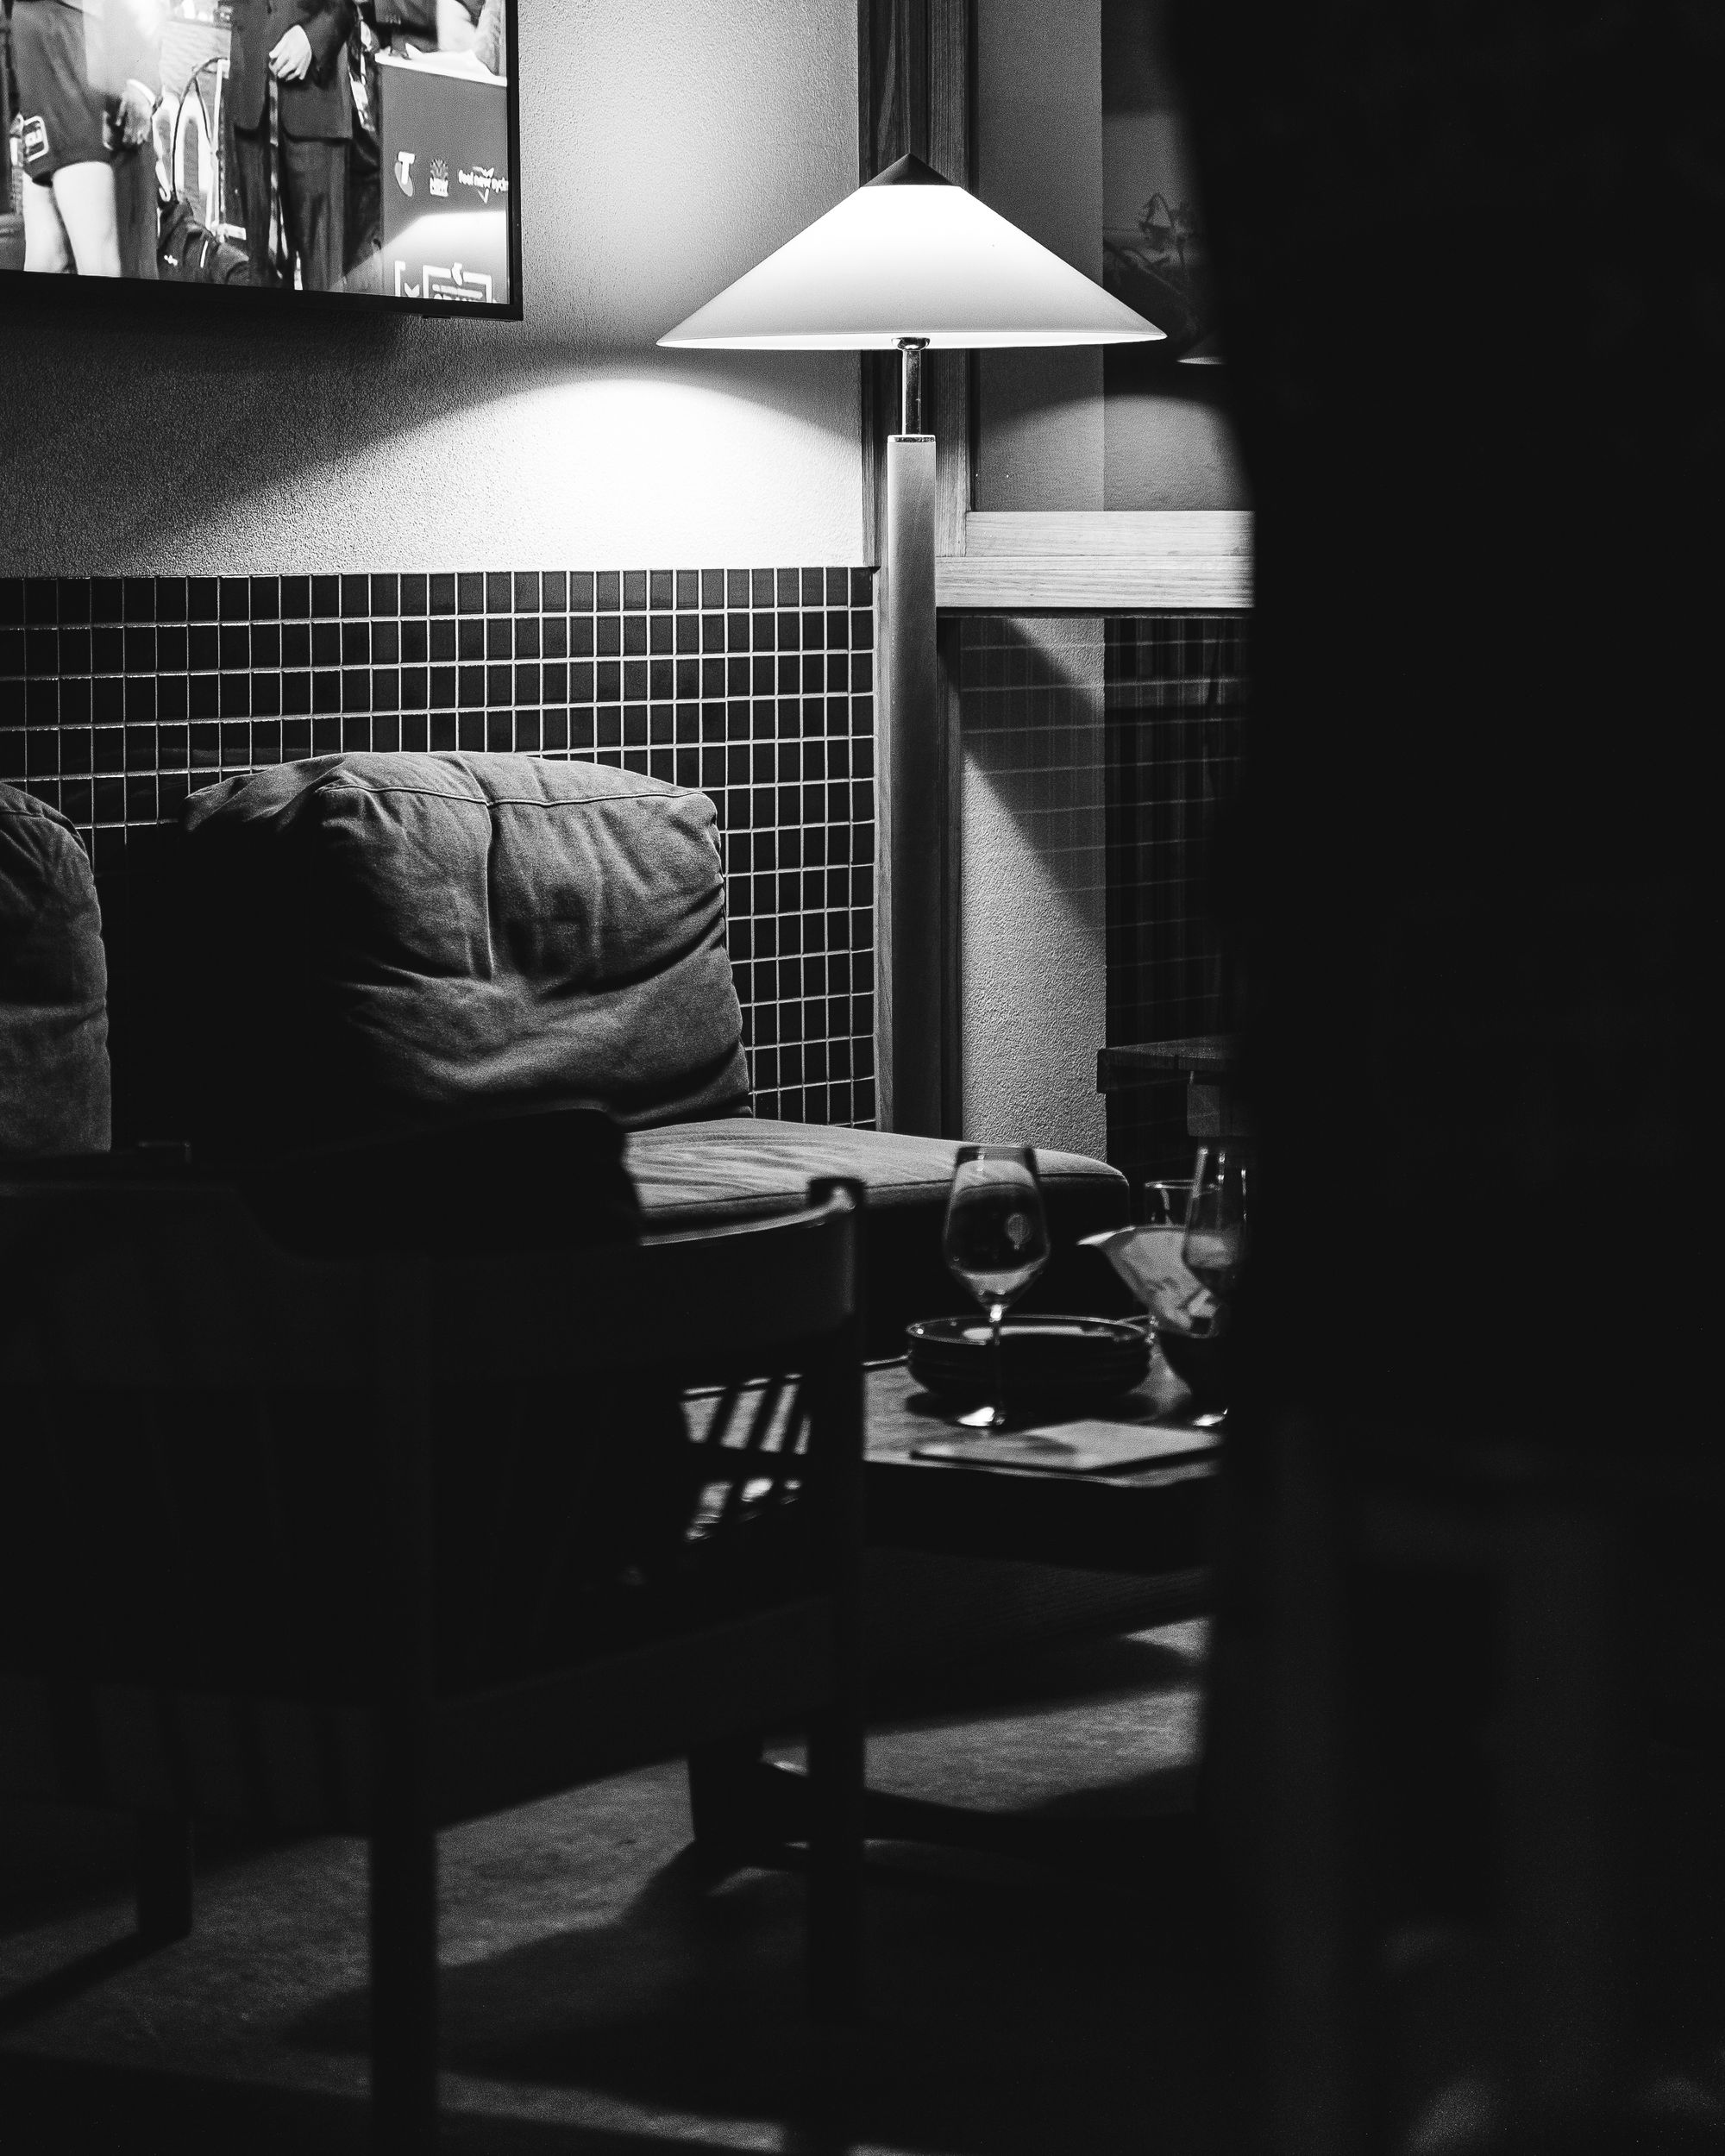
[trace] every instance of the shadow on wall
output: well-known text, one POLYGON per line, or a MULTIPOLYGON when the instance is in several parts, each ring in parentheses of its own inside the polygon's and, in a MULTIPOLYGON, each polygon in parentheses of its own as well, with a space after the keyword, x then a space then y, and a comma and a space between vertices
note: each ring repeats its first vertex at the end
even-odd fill
POLYGON ((964 623, 961 661, 963 726, 963 1078, 964 1131, 974 1137, 1058 1141, 1110 1159, 1136 1176, 1189 1169, 1183 1082, 1153 1098, 1097 1095, 1095 1052, 1104 1045, 1209 1031, 1226 1024, 1215 849, 1229 823, 1241 767, 1247 691, 1245 618, 1228 611, 1090 617, 978 617, 964 623))
POLYGON ((1104 508, 1112 511, 1250 510, 1252 505, 1227 398, 1228 379, 1224 367, 1184 364, 1161 345, 1111 347, 1103 353, 1104 508))
POLYGON ((1101 617, 988 617, 965 621, 963 649, 963 735, 967 772, 988 795, 991 817, 1016 859, 1044 873, 1046 896, 1077 925, 1089 927, 1101 920, 1105 768, 1103 730, 1104 645, 1101 617))
POLYGON ((1104 637, 1100 617, 979 617, 964 623, 961 667, 963 731, 962 1060, 963 1130, 983 1140, 1026 1138, 1100 1156, 1106 1151, 1106 1116, 1095 1087, 1095 1055, 1106 1040, 1106 843, 1104 637))

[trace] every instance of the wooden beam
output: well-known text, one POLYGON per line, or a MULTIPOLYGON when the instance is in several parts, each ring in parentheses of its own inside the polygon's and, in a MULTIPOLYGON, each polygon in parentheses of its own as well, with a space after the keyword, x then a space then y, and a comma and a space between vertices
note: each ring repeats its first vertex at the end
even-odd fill
POLYGON ((1173 609, 1249 610, 1253 603, 1251 565, 1233 556, 1176 556, 1136 561, 1051 555, 1003 558, 948 557, 937 563, 937 606, 941 611, 1020 615, 1041 612, 1122 613, 1173 609))
POLYGON ((972 513, 964 520, 964 551, 943 556, 937 563, 937 602, 942 611, 1020 613, 1057 611, 1114 612, 1186 607, 1246 609, 1252 605, 1252 519, 1246 511, 972 513))

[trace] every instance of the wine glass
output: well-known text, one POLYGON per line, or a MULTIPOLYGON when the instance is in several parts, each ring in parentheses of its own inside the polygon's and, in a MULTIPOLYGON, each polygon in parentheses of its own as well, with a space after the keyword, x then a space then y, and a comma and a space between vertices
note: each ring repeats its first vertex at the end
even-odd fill
POLYGON ((1190 1193, 1190 1183, 1154 1180, 1143 1182, 1138 1211, 1138 1225, 1157 1228, 1183 1228, 1190 1193))
POLYGON ((1244 1149, 1237 1143, 1199 1148, 1187 1209, 1182 1257, 1186 1267, 1218 1300, 1226 1304, 1236 1283, 1246 1255, 1248 1171, 1244 1149))
POLYGON ((1042 1271, 1050 1256, 1050 1242, 1032 1148, 966 1145, 957 1156, 949 1194, 942 1250, 948 1268, 967 1286, 988 1315, 991 1328, 992 1403, 958 1417, 963 1427, 999 1431, 1006 1426, 1002 1363, 1001 1325, 1007 1308, 1042 1271))

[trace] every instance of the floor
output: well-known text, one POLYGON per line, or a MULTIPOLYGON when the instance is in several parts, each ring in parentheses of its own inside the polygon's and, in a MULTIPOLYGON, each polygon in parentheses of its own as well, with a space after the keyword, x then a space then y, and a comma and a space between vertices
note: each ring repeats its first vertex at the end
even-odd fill
MULTIPOLYGON (((1195 1754, 1203 1627, 1193 1623, 1044 1655, 1001 1677, 950 1680, 871 1739, 871 1781, 927 1797, 1038 1811, 1070 1828, 1058 1865, 876 1843, 870 1851, 866 2015, 837 2036, 811 2025, 801 1999, 800 1882, 789 1872, 750 1869, 715 1881, 693 1858, 681 1768, 638 1773, 447 1834, 442 1846, 445 2146, 471 2151, 643 2156, 693 2147, 816 2155, 884 2151, 987 2156, 1056 2150, 1211 2152, 1240 2145, 1239 2075, 1175 1831, 1122 1824, 1130 1814, 1179 1802, 1195 1754)), ((0 1915, 0 2139, 9 2156, 36 2150, 358 2150, 365 2142, 365 1860, 360 1844, 323 1841, 214 1855, 202 1866, 194 1936, 145 1959, 129 1946, 130 1905, 121 1891, 0 1915)))

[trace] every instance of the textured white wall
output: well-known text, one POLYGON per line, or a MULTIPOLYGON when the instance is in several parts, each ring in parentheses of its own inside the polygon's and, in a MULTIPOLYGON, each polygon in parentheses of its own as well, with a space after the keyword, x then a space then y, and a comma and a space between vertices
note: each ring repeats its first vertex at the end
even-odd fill
POLYGON ((269 317, 264 333, 216 318, 165 332, 128 319, 53 317, 8 292, 0 318, 0 573, 172 572, 856 561, 862 558, 857 373, 852 355, 671 354, 653 349, 658 335, 850 191, 857 178, 855 0, 520 0, 524 323, 269 317))
POLYGON ((963 700, 962 1076, 964 1135, 985 1142, 1032 1142, 1103 1156, 1107 1137, 1105 1103, 1095 1089, 1096 1053, 1106 1039, 1103 630, 1097 618, 983 619, 966 624, 962 674, 963 700))

